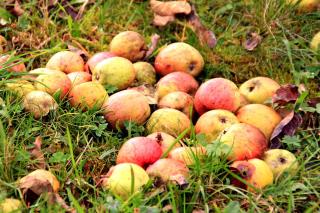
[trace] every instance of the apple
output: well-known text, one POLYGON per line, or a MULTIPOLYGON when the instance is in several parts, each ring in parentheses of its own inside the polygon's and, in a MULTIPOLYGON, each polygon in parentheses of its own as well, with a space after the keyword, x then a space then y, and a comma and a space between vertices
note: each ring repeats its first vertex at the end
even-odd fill
POLYGON ((35 89, 34 85, 30 82, 26 80, 20 79, 15 80, 17 81, 7 83, 5 84, 7 89, 8 89, 19 96, 22 97, 29 93, 30 92, 35 90, 35 89))
POLYGON ((92 78, 91 74, 90 74, 86 72, 74 72, 67 74, 67 75, 71 82, 73 86, 79 85, 79 84, 91 81, 92 79, 92 78))
POLYGON ((246 123, 256 127, 262 132, 263 132, 267 140, 269 140, 275 127, 279 124, 282 119, 280 115, 273 109, 272 108, 262 104, 249 104, 245 106, 244 106, 237 111, 237 116, 238 120, 242 123, 246 123))
POLYGON ((24 207, 23 206, 20 200, 15 199, 11 198, 6 198, 0 202, 0 212, 3 213, 11 213, 16 212, 14 213, 19 213, 23 212, 20 210, 24 207))
POLYGON ((134 62, 143 59, 146 53, 147 49, 143 36, 136 32, 132 31, 126 31, 118 34, 113 38, 110 44, 110 52, 111 52, 118 56, 126 58, 131 61, 134 62))
POLYGON ((172 150, 169 154, 168 158, 176 160, 184 163, 187 165, 194 165, 197 160, 201 160, 206 154, 206 150, 203 146, 189 147, 184 146, 186 147, 179 147, 172 150))
POLYGON ((12 60, 10 55, 0 55, 0 69, 5 68, 9 72, 16 72, 14 73, 26 72, 26 68, 23 62, 18 60, 12 60))
POLYGON ((70 102, 71 106, 76 107, 78 107, 84 110, 87 109, 100 109, 104 103, 104 102, 108 100, 108 95, 104 87, 100 84, 96 82, 86 82, 80 84, 73 87, 69 94, 70 102))
POLYGON ((199 86, 198 82, 196 81, 194 77, 187 73, 181 72, 173 72, 161 78, 158 82, 156 88, 156 92, 159 99, 160 99, 171 92, 177 91, 181 91, 189 94, 193 96, 196 92, 199 86))
POLYGON ((314 35, 310 44, 310 48, 315 51, 319 50, 320 48, 320 30, 318 33, 314 35))
POLYGON ((96 81, 105 86, 109 85, 114 86, 119 90, 125 89, 130 86, 133 82, 135 78, 136 74, 133 65, 128 59, 120 57, 113 57, 104 60, 98 63, 95 67, 92 74, 92 81, 96 81))
POLYGON ((110 169, 106 176, 108 176, 107 177, 103 179, 102 186, 106 189, 108 189, 115 194, 119 196, 123 199, 126 199, 135 194, 139 192, 143 186, 144 185, 148 183, 149 179, 149 177, 145 170, 139 166, 135 164, 131 163, 124 163, 111 167, 110 169))
POLYGON ((103 105, 103 110, 104 116, 107 122, 114 128, 118 127, 123 129, 125 121, 132 121, 137 124, 142 125, 147 120, 150 115, 151 110, 149 105, 148 100, 145 96, 138 92, 133 90, 124 90, 111 95, 109 98, 103 105))
POLYGON ((160 144, 161 148, 163 154, 168 152, 169 151, 168 149, 172 147, 175 148, 180 147, 180 144, 177 142, 176 144, 176 139, 172 136, 166 133, 162 132, 155 132, 153 133, 148 135, 147 138, 150 138, 155 140, 160 144))
POLYGON ((8 43, 6 39, 4 39, 6 38, 0 35, 0 54, 2 54, 6 52, 8 48, 8 43))
POLYGON ((160 144, 155 140, 150 138, 144 137, 134 137, 125 142, 121 147, 118 153, 117 158, 116 160, 117 164, 124 163, 134 163, 144 168, 145 168, 149 165, 152 164, 160 158, 162 154, 162 150, 160 144))
POLYGON ((267 151, 263 155, 262 159, 268 164, 272 171, 275 178, 275 179, 279 178, 284 171, 288 171, 289 173, 294 174, 298 169, 298 162, 294 154, 288 151, 289 150, 279 149, 271 149, 267 151))
POLYGON ((53 95, 58 92, 60 92, 60 97, 61 99, 65 97, 73 85, 67 75, 63 72, 56 70, 51 70, 47 69, 44 73, 40 74, 35 80, 35 86, 37 90, 45 91, 51 95, 53 95))
POLYGON ((178 183, 179 185, 183 185, 187 183, 186 178, 187 178, 189 174, 189 170, 185 163, 172 159, 168 158, 164 158, 158 160, 153 164, 149 166, 146 170, 147 174, 151 177, 158 177, 164 182, 174 181, 178 183))
POLYGON ((294 5, 298 3, 298 10, 302 12, 311 12, 317 9, 318 8, 320 8, 320 0, 287 0, 287 3, 290 4, 294 5))
POLYGON ((178 71, 185 72, 193 76, 198 76, 202 70, 204 65, 204 61, 203 58, 197 49, 186 43, 182 42, 176 42, 169 45, 161 49, 159 53, 155 59, 155 68, 157 73, 163 76, 168 74, 174 72, 178 71))
POLYGON ((134 84, 136 86, 142 85, 146 84, 153 85, 156 83, 156 73, 154 67, 150 64, 146 62, 137 62, 133 64, 136 74, 136 78, 134 84))
POLYGON ((246 160, 261 157, 264 152, 267 148, 268 143, 263 133, 257 128, 251 125, 243 123, 237 123, 232 125, 221 133, 218 138, 221 143, 227 145, 230 149, 227 154, 227 160, 246 160))
POLYGON ((217 139, 219 135, 222 131, 228 127, 230 127, 232 124, 239 123, 238 119, 237 118, 232 112, 225 110, 217 109, 219 110, 211 110, 201 115, 197 121, 195 126, 195 130, 196 134, 204 134, 206 142, 210 143, 217 139))
POLYGON ((272 79, 265 77, 256 77, 248 80, 242 84, 239 88, 241 94, 251 103, 256 103, 263 104, 268 101, 270 101, 272 97, 275 93, 280 87, 280 86, 277 82, 272 79))
POLYGON ((191 127, 191 122, 188 117, 183 113, 175 109, 167 108, 163 108, 157 110, 152 113, 147 123, 146 128, 147 131, 150 135, 150 133, 159 132, 164 132, 173 136, 176 137, 178 136, 186 130, 191 127))
MULTIPOLYGON (((243 161, 236 161, 231 164, 231 169, 236 171, 248 184, 246 187, 249 191, 254 191, 254 188, 250 186, 250 184, 256 188, 258 189, 262 189, 268 185, 272 184, 273 182, 273 174, 269 166, 263 161, 259 159, 254 158, 249 160, 243 161)), ((232 183, 237 185, 239 184, 244 185, 238 180, 233 180, 232 183)))
POLYGON ((81 56, 78 54, 74 52, 70 51, 61 51, 56 53, 47 61, 46 68, 54 70, 59 70, 67 74, 73 72, 84 71, 84 62, 81 56))
POLYGON ((99 52, 95 54, 91 57, 89 59, 85 65, 84 70, 89 73, 93 73, 92 72, 97 64, 103 60, 106 59, 113 57, 117 56, 116 55, 110 52, 99 52))
POLYGON ((33 116, 37 119, 43 116, 46 116, 51 110, 55 110, 58 106, 57 104, 51 95, 45 92, 41 91, 31 91, 25 95, 23 102, 23 108, 27 111, 33 114, 33 116))
POLYGON ((221 78, 214 78, 202 83, 195 95, 194 104, 196 111, 201 115, 207 111, 215 109, 224 109, 233 112, 237 110, 240 107, 241 97, 240 93, 236 85, 231 81, 227 79, 221 78))
POLYGON ((184 92, 178 91, 174 92, 172 92, 162 97, 158 103, 158 108, 171 108, 176 109, 182 112, 188 116, 188 117, 192 117, 193 107, 193 97, 190 95, 184 92))
POLYGON ((52 70, 45 68, 37 68, 28 72, 29 74, 22 76, 21 78, 32 81, 35 81, 38 76, 41 75, 46 74, 46 72, 50 72, 52 70))

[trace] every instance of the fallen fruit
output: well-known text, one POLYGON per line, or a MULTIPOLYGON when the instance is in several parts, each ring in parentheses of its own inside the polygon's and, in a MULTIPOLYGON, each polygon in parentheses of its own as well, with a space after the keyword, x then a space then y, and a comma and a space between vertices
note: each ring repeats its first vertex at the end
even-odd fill
POLYGON ((67 74, 67 75, 71 82, 73 87, 82 83, 88 82, 92 80, 92 78, 91 74, 90 74, 86 72, 74 72, 67 74))
POLYGON ((161 158, 162 152, 161 147, 157 141, 153 139, 145 137, 134 137, 125 142, 121 147, 118 153, 117 158, 116 160, 117 164, 124 163, 134 163, 144 168, 145 168, 149 165, 153 164, 156 161, 161 158))
POLYGON ((320 30, 318 33, 314 35, 310 44, 310 48, 315 51, 319 50, 320 48, 320 30))
POLYGON ((124 163, 111 167, 110 169, 106 176, 108 176, 107 177, 103 179, 102 186, 107 189, 108 189, 115 194, 123 198, 124 199, 126 199, 132 195, 139 192, 141 190, 142 186, 148 183, 149 179, 149 177, 145 170, 139 166, 135 164, 131 163, 124 163))
POLYGON ((155 70, 152 65, 146 62, 137 62, 133 64, 136 74, 136 78, 134 84, 136 86, 138 86, 146 84, 152 85, 156 83, 156 74, 155 70))
POLYGON ((201 146, 196 146, 198 147, 179 147, 172 150, 169 154, 168 158, 176 160, 184 163, 187 165, 192 165, 196 163, 197 161, 202 159, 206 154, 206 150, 205 148, 201 146))
POLYGON ((100 52, 95 54, 86 62, 85 67, 84 66, 86 72, 91 73, 92 73, 92 72, 97 64, 103 60, 106 59, 113 57, 117 56, 116 55, 110 52, 100 52))
POLYGON ((46 68, 53 70, 58 70, 63 72, 67 74, 73 72, 84 71, 84 62, 82 58, 79 54, 69 51, 61 51, 56 53, 47 61, 46 68))
POLYGON ((51 95, 45 92, 41 91, 31 91, 24 97, 23 104, 23 108, 27 111, 29 112, 37 119, 44 116, 48 115, 48 114, 51 110, 55 110, 58 106, 57 104, 51 95))
POLYGON ((110 44, 110 52, 111 52, 118 56, 126 58, 131 61, 134 62, 143 59, 146 53, 147 49, 143 36, 142 37, 139 33, 132 31, 126 31, 118 34, 113 38, 110 44))
POLYGON ((298 3, 298 10, 302 12, 311 12, 315 10, 320 7, 320 1, 318 0, 287 0, 287 3, 290 4, 294 5, 298 3))
POLYGON ((163 154, 168 152, 168 149, 172 147, 171 146, 174 148, 180 147, 180 146, 179 142, 176 142, 174 137, 166 133, 162 132, 155 132, 147 136, 147 138, 150 138, 155 140, 160 144, 162 151, 163 154))
POLYGON ((14 213, 19 213, 23 212, 21 210, 23 206, 20 200, 15 199, 11 198, 7 198, 0 202, 0 212, 3 213, 11 213, 16 212, 14 213))
POLYGON ((25 96, 26 95, 30 92, 35 90, 35 88, 32 83, 26 80, 20 79, 18 81, 18 79, 14 82, 12 82, 6 83, 6 88, 7 88, 14 93, 21 97, 25 96))
POLYGON ((0 57, 0 69, 5 68, 9 72, 15 72, 17 73, 22 72, 26 72, 26 68, 23 62, 22 62, 18 60, 12 60, 10 55, 3 55, 1 56, 0 57))
POLYGON ((190 45, 183 42, 177 42, 169 45, 163 48, 156 57, 155 62, 155 66, 156 72, 163 76, 168 74, 174 72, 178 71, 185 72, 193 76, 198 76, 202 70, 204 65, 204 60, 199 51, 190 45))
POLYGON ((158 108, 169 108, 176 109, 182 112, 191 118, 193 113, 193 97, 190 95, 184 92, 178 91, 174 92, 172 92, 162 97, 158 103, 158 108))

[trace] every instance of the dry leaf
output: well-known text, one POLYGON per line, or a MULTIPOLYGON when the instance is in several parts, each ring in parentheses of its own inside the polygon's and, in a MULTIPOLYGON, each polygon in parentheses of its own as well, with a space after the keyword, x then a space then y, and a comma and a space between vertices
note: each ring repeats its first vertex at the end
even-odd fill
POLYGON ((156 48, 160 39, 160 36, 157 34, 153 34, 155 35, 152 35, 151 39, 151 43, 146 54, 145 59, 149 57, 151 54, 152 56, 152 54, 156 48))
POLYGON ((285 105, 288 103, 292 103, 296 101, 299 96, 300 95, 298 86, 290 84, 286 84, 286 85, 281 86, 275 93, 272 98, 272 102, 277 104, 280 105, 285 105))
POLYGON ((155 0, 151 0, 150 3, 151 8, 154 13, 160 16, 173 16, 177 14, 189 14, 191 11, 191 6, 188 2, 184 1, 170 1, 164 2, 155 0))
POLYGON ((39 136, 35 139, 34 146, 34 147, 30 150, 29 151, 31 155, 32 159, 37 161, 36 166, 38 168, 45 169, 46 165, 46 164, 43 152, 41 150, 42 141, 40 136, 39 136))
POLYGON ((250 32, 247 37, 248 37, 244 44, 244 48, 249 51, 252 51, 261 43, 262 39, 262 38, 258 33, 254 32, 250 32))
POLYGON ((66 203, 61 196, 57 193, 48 193, 49 197, 49 202, 52 203, 56 203, 58 204, 64 209, 68 212, 72 213, 76 213, 76 210, 67 205, 66 203))
POLYGON ((153 25, 161 27, 167 25, 169 23, 174 21, 175 19, 175 17, 173 16, 162 16, 155 14, 154 17, 153 21, 153 25))

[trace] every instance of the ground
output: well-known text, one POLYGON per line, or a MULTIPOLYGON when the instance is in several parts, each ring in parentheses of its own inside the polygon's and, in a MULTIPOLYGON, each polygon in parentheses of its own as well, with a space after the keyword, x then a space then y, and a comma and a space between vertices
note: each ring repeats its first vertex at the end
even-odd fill
MULTIPOLYGON (((236 212, 240 211, 257 212, 314 212, 320 209, 320 177, 319 115, 314 117, 314 125, 305 125, 292 137, 287 137, 283 142, 285 148, 293 152, 298 158, 300 165, 298 173, 293 176, 285 175, 260 192, 247 192, 230 184, 229 163, 214 153, 203 161, 192 165, 188 188, 180 188, 174 184, 146 187, 143 193, 127 201, 120 201, 100 187, 96 187, 97 181, 114 164, 117 151, 123 142, 132 137, 145 134, 143 126, 127 125, 127 131, 112 131, 99 113, 94 111, 82 112, 70 107, 66 101, 60 102, 58 110, 45 118, 36 120, 21 108, 21 99, 15 97, 2 87, 0 93, 6 106, 1 109, 0 144, 0 200, 5 197, 21 197, 15 186, 15 181, 36 168, 37 161, 31 158, 29 151, 36 137, 40 135, 42 139, 42 149, 47 167, 56 175, 61 184, 60 195, 70 206, 83 213, 85 208, 90 212, 102 212, 106 208, 114 212, 120 211, 127 212, 137 211, 146 212, 171 211, 176 212, 191 212, 195 210, 203 210, 207 212, 236 212)), ((153 15, 147 1, 136 1, 112 0, 90 3, 85 7, 82 18, 74 20, 64 5, 47 6, 46 1, 32 1, 20 4, 24 12, 18 17, 10 15, 8 23, 0 28, 0 33, 8 42, 8 48, 24 59, 28 71, 43 66, 53 53, 67 48, 67 44, 86 50, 90 54, 107 50, 112 37, 124 30, 132 30, 141 33, 149 43, 154 32, 161 36, 159 47, 179 40, 190 44, 199 50, 205 59, 205 68, 198 80, 203 80, 215 77, 224 77, 234 81, 237 85, 254 76, 268 76, 282 83, 304 84, 312 97, 319 96, 319 86, 320 54, 310 49, 309 44, 312 38, 320 29, 320 11, 307 13, 297 11, 296 7, 286 5, 284 0, 241 1, 237 0, 193 1, 199 15, 204 24, 215 33, 218 40, 216 47, 212 49, 201 44, 197 36, 182 18, 163 28, 158 28, 152 25, 153 15), (256 32, 262 36, 262 42, 252 51, 247 51, 243 46, 249 32, 256 32)), ((40 209, 46 211, 60 210, 60 205, 49 205, 47 199, 44 195, 30 207, 31 212, 40 209)), ((77 13, 83 1, 70 1, 77 13)), ((3 83, 10 80, 8 75, 2 73, 3 83)), ((0 8, 0 17, 6 15, 4 8, 0 8)), ((196 137, 188 141, 197 144, 196 137)), ((154 56, 148 60, 154 62, 154 56)))

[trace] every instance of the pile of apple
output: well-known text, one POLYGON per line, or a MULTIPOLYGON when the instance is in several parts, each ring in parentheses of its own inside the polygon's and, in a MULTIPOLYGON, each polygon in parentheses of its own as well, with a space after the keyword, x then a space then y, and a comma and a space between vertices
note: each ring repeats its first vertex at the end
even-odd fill
MULTIPOLYGON (((124 121, 131 121, 141 125, 145 125, 148 136, 131 138, 122 145, 117 156, 116 163, 104 178, 102 185, 121 197, 126 198, 138 191, 149 181, 150 177, 155 177, 164 182, 173 181, 179 184, 185 184, 189 171, 188 166, 205 158, 208 154, 205 147, 200 145, 186 146, 181 139, 187 139, 190 135, 194 123, 195 134, 202 134, 207 144, 214 143, 220 143, 229 148, 224 157, 232 162, 231 168, 236 169, 246 182, 246 186, 249 190, 260 189, 271 183, 289 168, 292 172, 296 171, 298 166, 295 156, 287 150, 273 149, 268 151, 268 143, 274 129, 283 118, 271 107, 270 100, 280 86, 276 81, 266 77, 255 77, 245 82, 238 88, 236 84, 226 78, 212 78, 199 85, 196 78, 204 68, 204 61, 199 51, 188 44, 181 42, 173 43, 161 48, 154 61, 154 66, 149 63, 143 61, 147 48, 144 38, 136 32, 126 31, 115 36, 110 43, 110 52, 95 53, 86 63, 78 54, 70 51, 64 51, 54 54, 48 61, 45 68, 39 68, 31 71, 13 83, 7 83, 8 88, 19 93, 23 98, 23 107, 36 118, 44 117, 58 106, 53 97, 57 95, 62 99, 68 100, 71 106, 83 110, 100 110, 112 129, 124 128, 124 121), (115 87, 117 92, 109 96, 105 88, 111 86, 115 87), (155 95, 150 100, 151 86, 155 88, 155 95), (157 108, 153 113, 150 104, 157 104, 157 108)), ((9 70, 16 72, 14 65, 9 70)))

